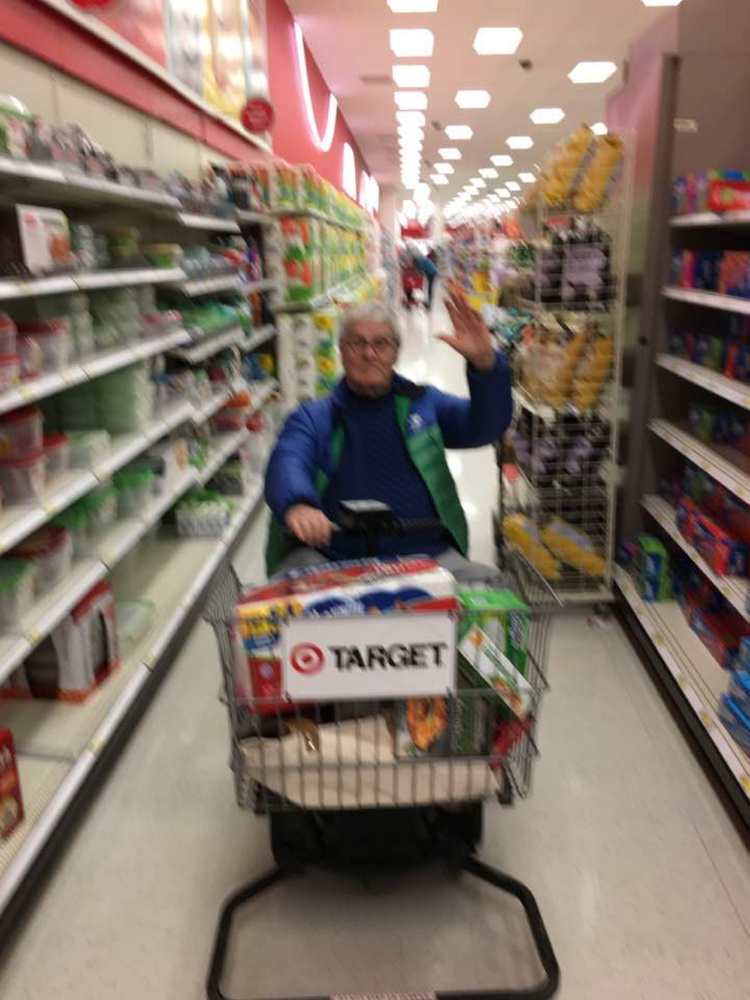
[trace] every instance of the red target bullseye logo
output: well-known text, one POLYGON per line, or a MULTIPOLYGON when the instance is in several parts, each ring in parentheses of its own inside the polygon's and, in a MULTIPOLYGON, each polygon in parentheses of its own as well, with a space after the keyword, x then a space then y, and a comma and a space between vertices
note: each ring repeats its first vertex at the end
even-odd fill
POLYGON ((325 656, 323 650, 317 645, 310 643, 299 643, 291 649, 290 660, 293 669, 299 673, 307 676, 319 673, 323 668, 325 664, 325 656))

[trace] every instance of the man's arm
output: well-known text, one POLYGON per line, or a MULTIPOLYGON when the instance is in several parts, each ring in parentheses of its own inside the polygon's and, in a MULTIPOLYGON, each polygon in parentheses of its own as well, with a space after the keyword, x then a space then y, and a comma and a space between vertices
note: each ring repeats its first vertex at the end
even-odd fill
POLYGON ((509 426, 512 414, 511 382, 509 365, 505 356, 500 352, 496 352, 494 366, 488 371, 480 371, 467 363, 467 376, 470 400, 441 392, 434 388, 438 421, 446 448, 471 448, 487 445, 501 437, 509 426))

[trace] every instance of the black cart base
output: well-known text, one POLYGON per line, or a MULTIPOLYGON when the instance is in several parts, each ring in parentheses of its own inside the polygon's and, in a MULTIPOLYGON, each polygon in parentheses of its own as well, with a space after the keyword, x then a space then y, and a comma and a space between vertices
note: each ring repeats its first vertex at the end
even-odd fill
MULTIPOLYGON (((241 907, 271 887, 312 865, 363 875, 379 870, 406 867, 429 860, 442 860, 451 868, 469 873, 517 899, 523 907, 545 977, 537 986, 508 990, 457 991, 423 994, 430 1000, 546 1000, 555 994, 559 985, 559 967, 535 898, 524 884, 480 861, 474 854, 481 838, 482 820, 482 802, 476 802, 451 811, 433 807, 322 812, 306 811, 279 812, 271 815, 272 847, 277 866, 268 873, 243 887, 226 900, 221 912, 212 954, 207 985, 208 1000, 228 1000, 221 987, 234 914, 241 907)), ((329 1000, 325 996, 299 1000, 329 1000)), ((366 993, 358 1000, 369 1000, 366 993)))

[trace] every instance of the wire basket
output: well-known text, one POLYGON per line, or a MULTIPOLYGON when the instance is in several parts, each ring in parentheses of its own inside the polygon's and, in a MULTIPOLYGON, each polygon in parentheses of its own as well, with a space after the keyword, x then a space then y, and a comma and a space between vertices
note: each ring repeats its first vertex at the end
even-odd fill
MULTIPOLYGON (((470 589, 508 587, 528 605, 525 674, 533 695, 523 723, 510 718, 500 737, 494 730, 497 697, 489 687, 467 684, 441 697, 285 704, 279 699, 249 698, 237 690, 234 667, 238 653, 235 608, 244 589, 230 567, 217 584, 204 616, 214 629, 218 643, 231 730, 231 759, 238 805, 263 813, 295 809, 332 810, 418 806, 476 801, 496 796, 505 803, 529 793, 533 761, 537 753, 535 738, 542 698, 547 688, 546 669, 551 614, 560 607, 554 592, 522 555, 510 551, 504 568, 490 578, 475 582, 470 589), (448 736, 427 753, 416 750, 404 733, 428 732, 437 721, 448 736)), ((492 632, 491 614, 482 613, 483 629, 492 632)), ((287 619, 277 617, 273 626, 282 631, 287 619)))

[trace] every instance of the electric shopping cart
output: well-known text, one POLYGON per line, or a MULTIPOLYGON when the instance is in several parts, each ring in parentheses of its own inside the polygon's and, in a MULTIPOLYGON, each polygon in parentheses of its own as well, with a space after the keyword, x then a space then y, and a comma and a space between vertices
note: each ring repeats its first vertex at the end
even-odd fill
MULTIPOLYGON (((266 890, 311 865, 360 874, 439 858, 451 869, 465 871, 516 898, 522 904, 545 978, 537 987, 508 990, 429 993, 432 1000, 545 1000, 557 992, 559 967, 534 896, 524 884, 477 859, 476 852, 482 837, 483 801, 495 799, 506 806, 529 793, 536 749, 535 732, 542 696, 547 687, 545 672, 551 616, 561 605, 547 583, 519 552, 510 551, 495 576, 471 582, 471 589, 508 587, 528 605, 526 676, 538 696, 533 713, 506 744, 488 743, 478 753, 458 753, 453 738, 444 752, 414 757, 397 756, 394 749, 393 705, 407 703, 389 690, 379 698, 307 701, 280 705, 278 699, 257 699, 238 693, 234 669, 240 623, 233 615, 243 589, 231 567, 224 573, 204 613, 218 639, 231 731, 231 760, 238 806, 269 816, 274 869, 238 890, 224 902, 218 925, 207 982, 208 1000, 227 1000, 221 986, 234 912, 266 890)), ((296 655, 300 629, 312 623, 342 636, 356 630, 358 637, 385 625, 394 637, 405 620, 429 644, 443 627, 457 628, 456 611, 449 611, 437 622, 436 615, 419 613, 349 616, 345 618, 277 617, 274 624, 283 639, 295 631, 293 646, 283 646, 285 692, 291 677, 289 649, 296 655)), ((432 530, 443 525, 433 520, 399 522, 384 505, 362 502, 342 505, 345 530, 364 536, 367 554, 376 552, 378 535, 432 530)), ((488 688, 441 689, 441 699, 411 698, 409 704, 439 703, 452 733, 468 718, 477 719, 488 696, 488 688)), ((316 666, 303 660, 302 671, 316 666)))

